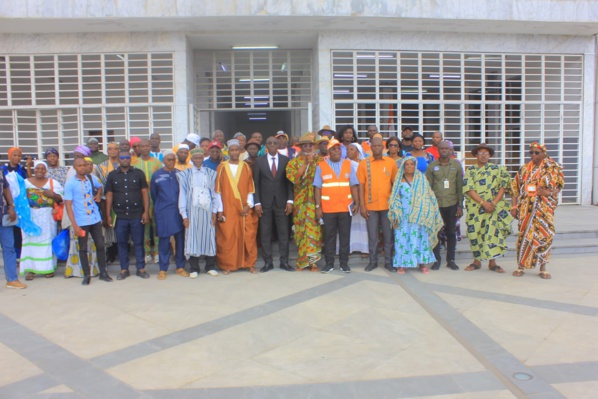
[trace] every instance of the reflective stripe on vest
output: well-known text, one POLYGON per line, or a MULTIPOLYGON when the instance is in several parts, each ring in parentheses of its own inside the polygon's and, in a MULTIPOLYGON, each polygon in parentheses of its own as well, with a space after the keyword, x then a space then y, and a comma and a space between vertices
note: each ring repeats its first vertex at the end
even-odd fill
POLYGON ((351 173, 351 162, 343 159, 339 177, 337 177, 334 171, 330 166, 326 160, 319 163, 322 175, 321 202, 323 212, 328 213, 348 212, 349 205, 352 203, 352 198, 349 178, 351 173))

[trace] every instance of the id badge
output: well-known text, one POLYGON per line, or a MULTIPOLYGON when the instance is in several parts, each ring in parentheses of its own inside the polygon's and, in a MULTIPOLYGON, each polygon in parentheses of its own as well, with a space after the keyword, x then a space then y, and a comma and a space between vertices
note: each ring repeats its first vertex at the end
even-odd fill
POLYGON ((450 187, 450 183, 446 178, 444 181, 444 189, 449 189, 450 187))

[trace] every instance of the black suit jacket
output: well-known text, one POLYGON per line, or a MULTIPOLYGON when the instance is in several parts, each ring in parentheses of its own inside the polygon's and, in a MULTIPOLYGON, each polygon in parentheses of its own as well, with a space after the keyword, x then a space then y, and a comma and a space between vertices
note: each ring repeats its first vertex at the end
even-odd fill
POLYGON ((288 157, 278 154, 277 171, 275 178, 272 174, 268 158, 270 156, 267 152, 266 154, 257 158, 253 169, 254 175, 255 190, 254 197, 254 203, 259 203, 266 208, 276 207, 280 208, 284 208, 288 200, 293 200, 293 184, 286 178, 286 167, 289 161, 288 157))

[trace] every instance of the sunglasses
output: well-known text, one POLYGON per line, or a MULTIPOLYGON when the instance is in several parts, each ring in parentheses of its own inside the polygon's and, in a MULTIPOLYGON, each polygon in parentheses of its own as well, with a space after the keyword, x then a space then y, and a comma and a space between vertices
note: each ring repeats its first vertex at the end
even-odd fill
POLYGON ((131 156, 120 156, 121 161, 122 160, 131 159, 131 156))
POLYGON ((543 153, 539 151, 530 151, 530 155, 539 155, 543 153))

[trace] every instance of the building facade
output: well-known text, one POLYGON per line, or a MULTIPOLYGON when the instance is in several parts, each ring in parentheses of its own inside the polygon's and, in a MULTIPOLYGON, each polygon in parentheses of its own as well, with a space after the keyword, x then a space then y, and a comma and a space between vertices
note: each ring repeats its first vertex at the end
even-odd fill
POLYGON ((230 137, 236 132, 273 134, 280 129, 297 136, 327 124, 336 127, 352 124, 363 138, 368 125, 376 125, 385 136, 396 135, 404 125, 426 135, 440 129, 464 155, 482 141, 496 147, 495 162, 505 164, 513 173, 526 159, 529 142, 545 141, 552 156, 564 165, 567 184, 561 195, 563 203, 588 204, 597 202, 596 100, 598 5, 595 1, 517 1, 469 0, 440 2, 431 0, 395 1, 213 1, 200 3, 190 0, 150 1, 23 1, 9 0, 0 4, 0 154, 16 144, 37 158, 50 146, 58 147, 66 159, 75 146, 92 136, 108 141, 160 132, 165 148, 181 140, 191 130, 205 137, 218 128, 230 137))

